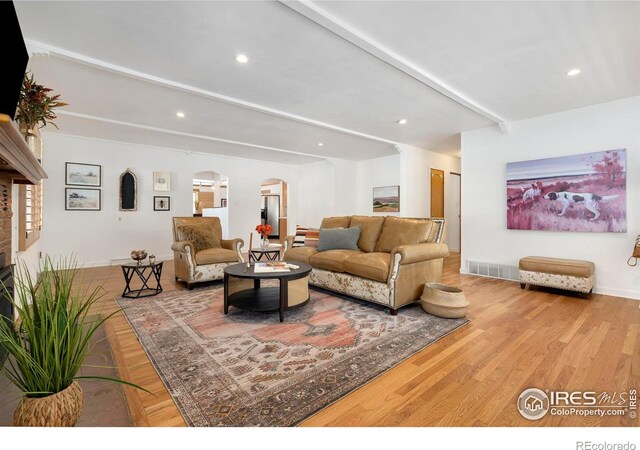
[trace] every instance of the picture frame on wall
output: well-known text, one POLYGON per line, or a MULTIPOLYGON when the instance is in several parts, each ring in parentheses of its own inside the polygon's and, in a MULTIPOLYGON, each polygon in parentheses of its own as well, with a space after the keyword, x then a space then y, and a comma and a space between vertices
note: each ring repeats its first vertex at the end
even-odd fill
POLYGON ((67 187, 65 190, 65 210, 72 211, 101 211, 101 189, 85 188, 71 188, 67 187))
POLYGON ((167 171, 163 171, 157 172, 153 171, 153 191, 166 192, 171 190, 171 173, 167 171))
POLYGON ((389 212, 400 212, 400 188, 399 184, 394 186, 373 187, 373 200, 372 205, 374 213, 389 212))
POLYGON ((226 198, 222 198, 221 201, 221 207, 227 207, 227 200, 226 198))
POLYGON ((69 162, 65 162, 65 169, 66 185, 79 186, 84 186, 101 187, 101 165, 69 162))
POLYGON ((170 211, 170 197, 168 196, 154 196, 154 211, 170 211))

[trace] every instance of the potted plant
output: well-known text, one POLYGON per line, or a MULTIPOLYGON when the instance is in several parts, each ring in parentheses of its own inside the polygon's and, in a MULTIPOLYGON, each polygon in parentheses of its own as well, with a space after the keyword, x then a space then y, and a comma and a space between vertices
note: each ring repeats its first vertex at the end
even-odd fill
POLYGON ((65 260, 55 264, 48 256, 40 266, 41 272, 36 282, 24 263, 16 266, 15 282, 17 299, 7 294, 17 313, 16 324, 0 319, 0 346, 9 356, 2 368, 9 380, 19 388, 23 396, 14 414, 14 426, 74 426, 82 410, 84 397, 77 379, 92 378, 112 381, 143 389, 138 386, 115 378, 91 376, 79 376, 79 370, 92 348, 92 338, 101 325, 119 310, 104 317, 97 314, 98 302, 102 298, 101 285, 90 291, 74 285, 78 270, 74 260, 65 260))
POLYGON ((41 143, 40 139, 39 128, 44 127, 49 124, 57 128, 59 127, 52 121, 58 117, 55 113, 55 109, 60 107, 67 106, 67 104, 59 100, 60 94, 52 95, 52 89, 36 83, 32 73, 28 72, 25 75, 19 98, 17 108, 16 119, 20 125, 21 131, 24 135, 28 145, 34 152, 39 159, 41 156, 41 143))

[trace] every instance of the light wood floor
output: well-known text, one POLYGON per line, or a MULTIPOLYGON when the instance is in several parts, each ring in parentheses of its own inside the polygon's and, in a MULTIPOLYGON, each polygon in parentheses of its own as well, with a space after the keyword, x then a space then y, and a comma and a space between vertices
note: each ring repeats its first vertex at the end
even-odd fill
MULTIPOLYGON (((542 290, 520 290, 519 283, 458 274, 459 255, 453 255, 445 260, 444 283, 463 287, 471 304, 469 316, 472 322, 416 354, 374 380, 303 422, 303 426, 579 426, 637 426, 640 422, 624 417, 587 418, 547 416, 540 421, 530 422, 521 417, 514 406, 523 389, 531 387, 555 390, 588 390, 618 392, 640 387, 640 301, 597 295, 587 300, 542 290)), ((121 377, 151 390, 156 396, 125 387, 134 424, 141 426, 185 426, 184 421, 133 332, 122 315, 118 314, 107 323, 106 330, 121 377)), ((120 267, 83 269, 83 278, 88 285, 102 284, 108 292, 105 310, 118 308, 112 299, 119 296, 124 285, 120 267)), ((162 280, 165 291, 185 288, 174 281, 172 262, 166 261, 162 280)))

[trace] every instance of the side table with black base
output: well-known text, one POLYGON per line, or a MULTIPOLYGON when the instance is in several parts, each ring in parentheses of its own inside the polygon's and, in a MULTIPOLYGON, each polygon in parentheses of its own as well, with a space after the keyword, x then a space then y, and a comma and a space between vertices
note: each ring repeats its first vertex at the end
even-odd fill
POLYGON ((161 278, 163 262, 159 262, 152 264, 139 264, 135 262, 121 265, 126 285, 121 297, 130 298, 139 298, 153 296, 157 295, 163 291, 161 284, 161 278), (142 283, 141 289, 131 289, 131 283, 135 274, 142 283))
POLYGON ((302 306, 309 301, 308 276, 312 269, 310 265, 295 262, 299 268, 284 272, 255 273, 253 264, 249 268, 245 262, 229 266, 224 269, 224 313, 228 314, 230 305, 244 310, 260 312, 266 312, 279 311, 280 322, 284 322, 284 311, 302 306), (279 287, 260 287, 261 280, 270 280, 279 279, 279 287))
POLYGON ((258 262, 263 260, 264 257, 268 261, 276 261, 280 259, 280 247, 275 248, 270 248, 265 249, 259 248, 253 248, 249 250, 249 262, 258 262))

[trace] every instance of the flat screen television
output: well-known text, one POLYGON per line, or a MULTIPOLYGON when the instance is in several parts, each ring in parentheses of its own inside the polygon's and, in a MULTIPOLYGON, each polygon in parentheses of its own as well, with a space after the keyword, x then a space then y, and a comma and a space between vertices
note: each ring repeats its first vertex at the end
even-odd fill
POLYGON ((20 92, 29 57, 28 52, 22 34, 15 8, 12 1, 0 1, 0 30, 2 30, 3 41, 2 45, 3 55, 3 79, 0 88, 0 113, 5 114, 14 119, 20 92))

